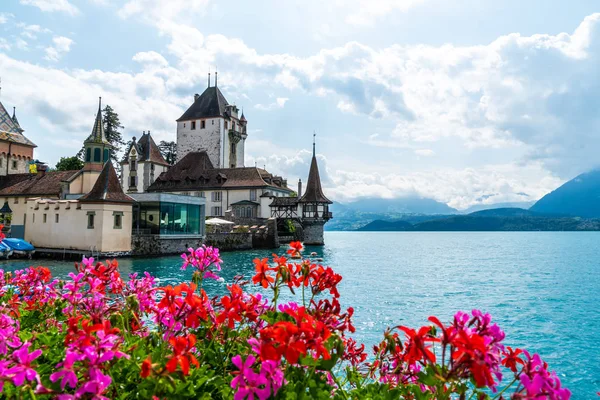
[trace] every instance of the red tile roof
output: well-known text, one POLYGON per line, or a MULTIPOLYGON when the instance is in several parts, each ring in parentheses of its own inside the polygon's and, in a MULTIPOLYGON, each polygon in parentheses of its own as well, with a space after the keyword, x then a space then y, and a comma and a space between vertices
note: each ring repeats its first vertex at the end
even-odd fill
POLYGON ((51 171, 51 172, 32 174, 19 174, 4 176, 0 177, 0 196, 54 196, 59 197, 61 193, 61 182, 67 180, 79 171, 51 171))
POLYGON ((106 202, 131 203, 136 201, 124 193, 111 161, 107 161, 95 184, 91 191, 80 198, 79 201, 84 202, 106 202))

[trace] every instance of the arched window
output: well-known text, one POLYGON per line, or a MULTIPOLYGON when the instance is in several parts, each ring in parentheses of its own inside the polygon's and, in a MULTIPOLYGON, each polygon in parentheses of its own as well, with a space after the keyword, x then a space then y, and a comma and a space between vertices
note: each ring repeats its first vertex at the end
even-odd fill
POLYGON ((85 160, 86 162, 90 162, 91 160, 91 148, 88 147, 86 150, 86 156, 85 160))
POLYGON ((104 149, 103 161, 106 162, 109 160, 109 149, 104 149))
POLYGON ((94 162, 100 162, 102 161, 101 156, 101 149, 99 148, 95 148, 94 151, 94 162))

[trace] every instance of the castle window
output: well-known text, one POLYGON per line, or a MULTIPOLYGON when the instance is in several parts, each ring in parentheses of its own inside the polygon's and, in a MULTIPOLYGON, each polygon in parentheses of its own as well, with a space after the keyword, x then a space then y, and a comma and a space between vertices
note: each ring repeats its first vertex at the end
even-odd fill
POLYGON ((122 229, 122 222, 123 212, 119 212, 115 211, 114 213, 113 211, 114 223, 113 229, 122 229))
POLYGON ((137 185, 137 177, 135 176, 131 176, 130 178, 130 182, 129 186, 132 187, 136 187, 137 185))
POLYGON ((200 127, 201 129, 205 129, 205 121, 203 120, 201 121, 201 125, 200 127))
POLYGON ((106 162, 109 160, 109 151, 108 149, 104 149, 103 156, 103 161, 106 162))
POLYGON ((228 123, 226 120, 224 123, 224 128, 227 129, 228 129, 228 123))
POLYGON ((20 198, 16 197, 14 199, 14 204, 18 204, 19 203, 19 199, 20 198))
POLYGON ((236 153, 236 145, 237 144, 233 143, 231 145, 231 151, 232 155, 235 155, 236 153))
POLYGON ((153 164, 151 164, 151 171, 154 171, 155 169, 155 165, 153 164))
POLYGON ((235 130, 235 122, 232 122, 232 130, 236 131, 235 130))
POLYGON ((86 162, 90 162, 91 160, 91 148, 87 148, 86 151, 86 156, 85 160, 86 162))
POLYGON ((214 118, 212 121, 212 125, 214 125, 214 118))
POLYGON ((44 213, 43 216, 43 223, 46 223, 47 221, 47 214, 44 213))
POLYGON ((55 214, 55 223, 59 223, 59 214, 55 214))
POLYGON ((101 162, 101 149, 99 148, 95 148, 94 151, 94 162, 101 162))
POLYGON ((221 207, 215 206, 217 207, 212 207, 212 216, 221 216, 221 207))
POLYGON ((18 161, 14 160, 12 162, 12 169, 17 169, 17 162, 18 161))
POLYGON ((250 201, 256 201, 257 197, 257 190, 255 189, 251 189, 250 192, 250 201))
POLYGON ((131 162, 130 171, 134 171, 137 170, 137 161, 134 159, 132 159, 131 162))
POLYGON ((186 127, 186 123, 184 121, 183 125, 184 129, 186 127))
POLYGON ((195 130, 196 128, 196 121, 192 121, 191 124, 191 130, 195 130))
POLYGON ((214 202, 218 202, 222 200, 221 192, 219 191, 214 191, 216 192, 212 192, 212 201, 214 202))
POLYGON ((95 212, 91 211, 87 213, 87 228, 90 229, 94 229, 95 216, 95 212))

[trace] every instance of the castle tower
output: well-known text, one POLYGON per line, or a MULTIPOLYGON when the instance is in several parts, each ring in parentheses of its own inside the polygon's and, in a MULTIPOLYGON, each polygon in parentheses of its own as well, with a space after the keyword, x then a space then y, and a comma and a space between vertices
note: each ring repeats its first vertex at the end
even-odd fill
POLYGON ((244 167, 245 141, 247 137, 247 121, 243 114, 238 118, 239 110, 237 106, 229 104, 217 85, 217 75, 215 72, 215 85, 210 87, 210 73, 208 81, 208 86, 201 95, 194 95, 194 102, 177 121, 177 162, 191 152, 206 151, 215 168, 233 168, 244 167))
POLYGON ((145 192, 147 188, 151 185, 160 174, 168 170, 169 165, 164 158, 149 131, 146 134, 145 130, 139 140, 133 137, 131 144, 126 150, 124 159, 121 163, 122 171, 122 185, 128 193, 145 192))
POLYGON ((82 192, 86 193, 92 189, 106 162, 110 160, 110 152, 113 147, 107 139, 104 132, 101 105, 101 98, 99 98, 99 105, 92 132, 84 142, 84 166, 82 170, 83 178, 83 183, 82 192))
MULTIPOLYGON (((298 202, 302 210, 301 215, 304 234, 304 244, 309 245, 324 245, 324 224, 333 217, 329 210, 329 204, 333 203, 324 195, 321 184, 316 156, 315 143, 313 139, 313 154, 306 188, 304 193, 298 202)), ((299 192, 301 187, 299 184, 299 192)))
POLYGON ((17 120, 15 109, 13 106, 13 115, 11 117, 0 101, 0 176, 29 173, 29 164, 33 158, 33 152, 36 145, 23 135, 24 131, 17 120))

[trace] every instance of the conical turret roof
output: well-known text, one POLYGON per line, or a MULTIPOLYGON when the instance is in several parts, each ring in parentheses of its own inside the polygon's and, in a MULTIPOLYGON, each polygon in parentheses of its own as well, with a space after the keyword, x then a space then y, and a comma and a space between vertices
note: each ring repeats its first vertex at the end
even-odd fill
MULTIPOLYGON (((23 131, 20 126, 10 115, 1 102, 0 103, 0 140, 3 140, 7 141, 21 144, 32 147, 38 147, 23 135, 23 131)), ((16 117, 13 112, 14 117, 16 120, 16 117)))
POLYGON ((16 107, 13 107, 13 112, 12 119, 15 124, 20 131, 22 132, 24 131, 21 127, 16 116, 16 107))
POLYGON ((308 180, 305 192, 299 201, 303 203, 323 203, 332 204, 332 202, 324 195, 321 184, 318 166, 314 148, 313 144, 313 155, 309 172, 308 180))
POLYGON ((104 166, 91 191, 78 200, 82 202, 105 202, 128 203, 136 201, 124 193, 120 184, 119 179, 113 166, 111 161, 107 161, 104 166))
POLYGON ((88 138, 83 143, 92 143, 103 144, 112 147, 110 143, 107 139, 105 135, 103 124, 102 114, 101 107, 101 96, 99 99, 99 106, 94 125, 92 132, 88 138))

